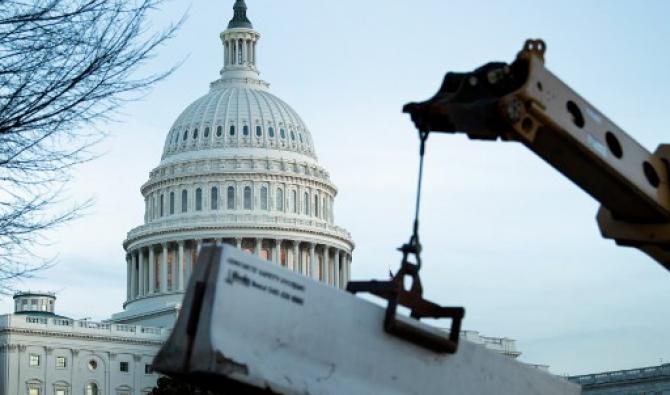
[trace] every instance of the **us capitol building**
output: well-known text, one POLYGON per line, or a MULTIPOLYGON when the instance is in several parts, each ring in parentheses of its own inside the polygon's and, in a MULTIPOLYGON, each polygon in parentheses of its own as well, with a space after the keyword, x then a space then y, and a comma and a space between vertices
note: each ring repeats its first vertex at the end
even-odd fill
MULTIPOLYGON (((137 395, 150 393, 158 377, 151 369, 151 362, 176 320, 186 285, 203 243, 227 243, 281 266, 335 287, 344 288, 350 277, 353 242, 350 233, 334 224, 334 200, 338 190, 318 162, 313 139, 306 125, 290 106, 269 92, 269 84, 259 78, 256 60, 259 35, 247 17, 244 0, 236 0, 234 7, 234 16, 220 36, 224 48, 223 65, 219 79, 211 83, 209 92, 188 106, 168 131, 161 160, 141 189, 145 205, 144 223, 129 232, 123 246, 126 252, 127 290, 123 311, 100 323, 59 316, 55 312, 56 295, 46 292, 28 292, 15 294, 15 313, 0 316, 0 395, 137 395)), ((467 336, 515 358, 518 354, 511 339, 480 338, 475 331, 467 336)))

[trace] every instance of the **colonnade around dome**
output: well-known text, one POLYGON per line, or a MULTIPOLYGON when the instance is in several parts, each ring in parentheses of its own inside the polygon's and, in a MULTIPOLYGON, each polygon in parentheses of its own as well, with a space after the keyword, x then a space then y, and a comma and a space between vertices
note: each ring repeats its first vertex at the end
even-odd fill
POLYGON ((252 238, 238 237, 234 238, 200 239, 181 240, 148 245, 131 249, 127 255, 127 304, 135 300, 160 294, 183 293, 196 263, 198 255, 204 243, 228 244, 268 261, 268 264, 275 264, 325 283, 331 286, 343 289, 350 278, 351 255, 347 250, 326 244, 309 241, 291 240, 258 237, 252 238))

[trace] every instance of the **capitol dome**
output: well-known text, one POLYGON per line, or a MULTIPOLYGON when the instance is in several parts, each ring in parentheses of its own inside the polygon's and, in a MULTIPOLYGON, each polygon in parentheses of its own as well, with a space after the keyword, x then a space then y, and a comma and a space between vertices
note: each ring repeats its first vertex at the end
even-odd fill
POLYGON ((220 36, 224 49, 224 63, 218 79, 210 84, 209 92, 186 107, 168 131, 159 165, 150 172, 149 179, 141 188, 145 203, 144 224, 131 230, 123 244, 127 254, 127 298, 123 311, 113 317, 113 321, 170 327, 176 318, 187 281, 203 243, 227 243, 281 266, 335 287, 344 288, 350 276, 351 256, 354 244, 349 233, 334 224, 334 200, 338 190, 318 162, 311 133, 296 111, 269 91, 269 84, 261 80, 256 63, 257 44, 260 37, 246 15, 247 8, 244 0, 236 0, 234 7, 234 16, 220 36))

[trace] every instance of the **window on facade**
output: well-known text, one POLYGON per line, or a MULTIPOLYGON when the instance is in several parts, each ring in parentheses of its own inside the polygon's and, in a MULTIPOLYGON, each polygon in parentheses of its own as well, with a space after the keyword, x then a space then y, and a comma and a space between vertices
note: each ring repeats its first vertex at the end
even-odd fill
POLYGON ((96 370, 98 365, 96 361, 94 360, 90 360, 87 365, 89 369, 89 370, 94 371, 96 370))
POLYGON ((187 212, 188 202, 188 194, 187 190, 183 190, 182 192, 181 199, 181 209, 182 213, 186 213, 187 212))
POLYGON ((260 126, 256 126, 255 132, 257 136, 258 135, 262 134, 262 127, 260 126))
POLYGON ((217 126, 216 136, 219 137, 221 137, 222 133, 222 128, 221 126, 217 126))
POLYGON ((127 362, 120 362, 119 366, 119 370, 122 372, 129 372, 129 363, 127 362))
MULTIPOLYGON (((274 129, 273 127, 269 127, 268 129, 268 133, 270 136, 274 136, 274 129)), ((258 132, 257 130, 257 136, 261 136, 262 135, 258 133, 258 132)))
POLYGON ((324 196, 322 203, 322 218, 325 219, 327 218, 328 212, 327 201, 325 197, 324 196))
POLYGON ((231 125, 229 130, 229 134, 230 136, 234 136, 235 134, 235 126, 233 125, 231 125))
POLYGON ((251 210, 251 205, 252 197, 251 188, 247 186, 247 187, 244 188, 244 209, 247 210, 251 210))
POLYGON ((285 210, 284 209, 284 194, 282 189, 278 188, 276 192, 276 210, 281 211, 285 210))
POLYGON ((170 192, 169 199, 169 211, 170 215, 173 215, 175 212, 175 194, 174 192, 170 192))
POLYGON ((193 139, 197 139, 198 135, 198 129, 196 129, 198 128, 194 129, 193 135, 193 139))
POLYGON ((28 393, 30 395, 41 395, 41 388, 37 386, 33 385, 30 385, 28 393))
POLYGON ((99 395, 99 392, 97 384, 93 383, 90 383, 86 385, 86 389, 85 394, 88 395, 99 395))
POLYGON ((67 361, 66 357, 62 356, 57 356, 56 359, 56 368, 62 369, 67 367, 67 361))
POLYGON ((306 192, 305 191, 304 198, 304 213, 305 215, 309 215, 310 211, 309 210, 309 194, 306 192))
POLYGON ((195 194, 195 206, 196 211, 201 211, 202 209, 202 190, 201 188, 197 188, 195 194))
POLYGON ((177 144, 179 139, 179 134, 176 130, 174 133, 174 138, 173 140, 174 144, 177 144))
POLYGON ((217 210, 218 208, 218 188, 216 187, 212 187, 211 190, 211 196, 210 200, 211 204, 211 210, 217 210))
POLYGON ((160 199, 160 216, 163 217, 164 215, 164 196, 165 195, 161 194, 160 199))
POLYGON ((63 388, 57 388, 55 391, 55 395, 67 395, 67 390, 63 388))
POLYGON ((285 130, 286 129, 281 128, 280 131, 280 136, 283 140, 286 137, 285 130))
POLYGON ((152 374, 153 372, 153 370, 151 364, 145 364, 145 368, 144 370, 145 374, 152 374))
POLYGON ((296 190, 292 191, 292 211, 295 213, 299 212, 298 211, 297 194, 296 190))
POLYGON ((295 141, 293 140, 295 140, 295 135, 293 131, 290 132, 291 140, 295 141))
POLYGON ((314 196, 314 215, 315 217, 319 217, 319 200, 318 196, 314 196))
POLYGON ((247 125, 244 125, 243 128, 243 134, 244 136, 248 136, 249 134, 249 129, 247 125))
POLYGON ((183 141, 186 141, 188 134, 188 130, 185 130, 183 134, 183 141))
POLYGON ((206 138, 208 137, 210 132, 210 128, 208 127, 206 127, 204 131, 204 137, 206 138))
POLYGON ((235 209, 235 188, 231 186, 227 188, 227 208, 233 210, 231 209, 235 209))
POLYGON ((260 193, 261 207, 262 210, 268 210, 268 188, 264 186, 261 189, 260 193))
POLYGON ((298 135, 300 142, 301 143, 303 143, 303 139, 301 134, 298 135))
POLYGON ((30 354, 29 357, 29 366, 34 367, 39 367, 40 365, 40 356, 37 354, 30 354))

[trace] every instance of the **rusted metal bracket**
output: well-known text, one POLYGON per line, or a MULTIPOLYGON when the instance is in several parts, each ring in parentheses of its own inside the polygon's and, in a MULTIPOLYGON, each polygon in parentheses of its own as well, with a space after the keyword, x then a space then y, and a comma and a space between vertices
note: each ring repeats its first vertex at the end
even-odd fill
POLYGON ((408 255, 413 254, 419 259, 420 244, 411 242, 402 246, 403 260, 400 268, 390 281, 350 281, 347 286, 347 291, 353 293, 367 292, 387 300, 388 304, 386 310, 384 322, 384 329, 388 333, 438 353, 455 353, 458 347, 461 324, 465 311, 463 307, 444 307, 424 299, 422 295, 423 291, 419 274, 420 265, 408 261, 408 255), (452 318, 451 325, 448 335, 441 330, 431 330, 427 327, 416 322, 422 318, 452 318), (399 305, 410 309, 410 319, 397 315, 397 309, 399 305), (409 291, 405 290, 404 285, 405 276, 413 280, 409 291))

